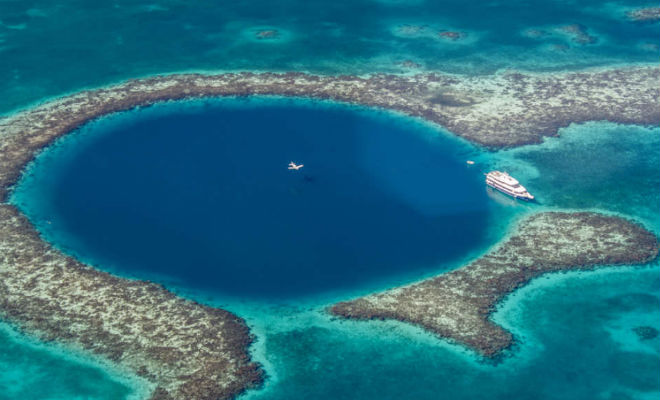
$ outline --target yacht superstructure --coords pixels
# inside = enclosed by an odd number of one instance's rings
[[[486,181],[487,185],[514,198],[529,201],[534,200],[534,196],[529,193],[524,186],[523,186],[515,179],[505,172],[497,171],[492,171],[486,174]]]

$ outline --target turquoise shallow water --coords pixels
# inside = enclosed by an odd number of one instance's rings
[[[331,302],[412,281],[457,266],[483,252],[505,234],[511,221],[527,213],[557,208],[592,209],[633,217],[660,234],[660,130],[595,123],[564,129],[560,138],[548,139],[544,144],[488,154],[473,148],[455,156],[477,160],[476,169],[503,168],[519,178],[541,200],[535,205],[520,204],[488,191],[489,216],[481,243],[435,269],[403,270],[347,288],[335,285],[322,293],[274,303],[242,299],[187,285],[169,275],[151,276],[185,295],[230,309],[246,319],[258,337],[252,350],[269,375],[265,388],[245,395],[248,399],[384,399],[391,398],[438,399],[657,399],[660,395],[660,339],[641,340],[633,329],[644,325],[660,330],[659,265],[588,274],[569,274],[540,279],[505,302],[496,318],[515,332],[520,344],[501,365],[483,365],[469,352],[436,339],[412,327],[396,323],[361,323],[331,320],[322,310]],[[488,1],[360,0],[348,2],[306,2],[302,1],[194,3],[171,0],[145,3],[127,0],[107,1],[0,1],[0,114],[64,93],[144,75],[185,71],[290,70],[330,73],[418,72],[435,70],[476,75],[506,68],[541,71],[635,63],[658,63],[660,24],[633,24],[621,18],[628,8],[658,5],[644,0],[616,1]],[[112,399],[138,396],[132,385],[91,362],[82,362],[65,351],[39,347],[19,335],[0,329],[0,399]],[[578,23],[596,43],[579,45],[560,26]],[[464,32],[464,39],[453,42],[437,35],[446,29]],[[276,30],[274,37],[258,39],[258,32]],[[27,206],[35,206],[38,198],[27,198]]]
[[[278,310],[267,309],[253,318],[261,320],[259,349],[267,354],[272,377],[265,391],[248,394],[245,399],[395,399],[404,398],[427,399],[447,398],[456,399],[654,399],[660,390],[658,371],[660,367],[659,339],[641,340],[631,331],[638,326],[651,326],[658,330],[659,281],[656,267],[651,270],[559,276],[549,280],[543,279],[508,301],[496,318],[513,328],[520,342],[512,356],[497,366],[481,364],[459,348],[446,345],[423,333],[402,324],[377,322],[363,323],[331,321],[322,315],[297,309]]]
[[[490,398],[553,399],[560,398],[635,399],[656,398],[660,392],[660,338],[642,339],[633,330],[639,327],[660,328],[660,306],[658,265],[607,270],[595,273],[565,274],[542,278],[529,287],[514,294],[502,306],[495,319],[516,333],[518,344],[503,362],[497,365],[484,364],[463,348],[447,344],[415,328],[395,322],[351,322],[332,319],[322,310],[332,302],[413,280],[463,263],[466,258],[477,256],[504,235],[510,222],[528,213],[561,208],[602,210],[635,218],[657,233],[660,214],[657,207],[660,188],[658,129],[592,123],[563,129],[560,138],[552,138],[540,145],[493,153],[482,152],[468,145],[458,156],[477,160],[476,169],[503,168],[520,178],[540,199],[539,205],[514,202],[498,194],[486,192],[490,211],[489,228],[481,245],[465,252],[464,256],[431,270],[396,274],[356,286],[336,287],[323,295],[284,300],[251,300],[193,286],[167,276],[152,276],[183,295],[226,308],[245,318],[258,338],[252,350],[256,359],[264,364],[268,377],[265,388],[247,393],[245,399],[327,398],[331,399],[444,398],[467,399]],[[33,183],[56,171],[40,168],[38,164],[31,168],[32,177],[25,181]],[[19,189],[14,198],[28,208],[40,205]],[[125,121],[108,119],[106,124],[120,133]],[[253,107],[252,102],[230,102],[231,107]],[[452,155],[452,146],[464,146],[461,142],[449,140],[447,150]],[[430,138],[444,133],[421,130]],[[57,151],[66,150],[67,141],[62,141]],[[376,116],[394,122],[387,113]],[[618,179],[619,184],[609,185],[609,179]],[[417,125],[401,122],[407,129]],[[592,155],[601,154],[608,162]],[[268,99],[264,104],[278,104]],[[328,105],[314,109],[327,110]],[[82,143],[74,138],[69,143]]]
[[[142,75],[190,70],[287,70],[338,73],[408,72],[419,70],[439,70],[463,73],[483,73],[502,68],[520,68],[534,70],[560,69],[637,62],[657,62],[660,51],[660,25],[632,23],[624,19],[625,11],[636,7],[657,5],[649,0],[603,1],[536,0],[484,1],[445,0],[441,1],[356,0],[352,1],[233,1],[194,3],[171,0],[148,2],[118,0],[110,2],[29,0],[0,2],[0,94],[0,114],[49,96],[55,96],[87,86],[97,86]],[[596,38],[594,44],[578,44],[559,27],[580,23],[585,33]],[[437,35],[447,30],[463,31],[465,38],[454,42]],[[277,30],[278,34],[264,39],[255,36],[262,30]],[[400,64],[408,59],[421,67],[412,70]]]
[[[7,400],[21,399],[28,400],[56,399],[61,400],[77,400],[88,399],[101,400],[128,399],[135,400],[144,397],[145,392],[141,391],[141,386],[116,373],[109,373],[100,368],[98,363],[75,355],[60,348],[42,345],[25,339],[10,327],[0,321],[0,399]]]
[[[560,138],[549,138],[543,145],[526,147],[500,152],[494,167],[507,169],[526,182],[528,188],[538,195],[539,202],[545,206],[572,209],[595,209],[607,212],[612,212],[636,218],[656,232],[660,230],[660,130],[634,126],[626,126],[608,123],[594,122],[562,129]]]

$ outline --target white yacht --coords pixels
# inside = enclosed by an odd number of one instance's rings
[[[518,181],[505,172],[497,171],[493,171],[486,174],[486,181],[487,185],[514,198],[529,201],[534,200],[534,196],[529,193]]]

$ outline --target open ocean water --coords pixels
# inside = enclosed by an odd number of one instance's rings
[[[551,70],[636,62],[657,62],[660,52],[659,46],[660,28],[658,24],[631,23],[625,20],[625,12],[631,8],[657,5],[651,0],[610,1],[586,0],[577,1],[511,0],[507,1],[337,0],[223,1],[192,3],[178,0],[146,2],[133,0],[95,1],[4,0],[0,5],[0,114],[47,97],[143,75],[185,71],[254,70],[309,71],[319,73],[340,73],[409,72],[435,70],[462,73],[488,73],[503,68],[521,68],[533,70]],[[578,43],[560,27],[577,24],[596,42],[587,44]],[[438,35],[441,31],[457,31],[466,34],[462,40],[451,41]],[[256,34],[265,30],[276,30],[275,35],[260,40]],[[418,69],[410,69],[400,64],[408,60],[419,65]]]
[[[226,308],[246,319],[258,338],[252,353],[269,374],[264,388],[244,394],[245,399],[657,399],[660,394],[660,337],[644,339],[634,331],[641,326],[660,330],[660,269],[657,265],[548,276],[509,296],[494,317],[514,332],[520,342],[500,365],[483,364],[471,353],[402,323],[338,321],[322,312],[329,303],[440,273],[481,254],[506,234],[510,223],[529,213],[552,209],[589,209],[635,218],[659,235],[660,229],[660,129],[602,123],[572,125],[542,144],[488,153],[438,129],[398,115],[327,103],[276,99],[232,100],[167,104],[100,119],[59,142],[38,157],[12,198],[47,238],[68,253],[121,275],[152,278],[187,296]],[[626,22],[622,15],[631,7],[656,5],[648,2],[545,1],[519,2],[400,1],[288,2],[236,2],[197,4],[182,2],[0,2],[0,113],[7,113],[47,98],[132,77],[189,70],[293,70],[326,73],[410,72],[432,70],[478,75],[509,67],[540,71],[658,61],[660,25]],[[64,350],[37,345],[8,328],[0,331],[0,399],[112,399],[140,397],[140,385]],[[540,203],[527,205],[484,190],[480,173],[493,168],[507,169],[536,195]],[[580,45],[558,28],[578,23],[596,42]],[[465,39],[454,42],[437,37],[442,30],[464,31]],[[292,174],[285,165],[292,160],[306,165]],[[274,38],[257,39],[257,32],[276,29]],[[406,59],[420,65],[415,70],[402,65]],[[446,195],[446,182],[461,190]],[[133,234],[150,239],[136,245]]]

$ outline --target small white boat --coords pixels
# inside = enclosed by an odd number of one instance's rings
[[[493,171],[486,174],[486,181],[487,185],[497,190],[514,198],[529,201],[534,200],[534,196],[529,193],[524,186],[523,186],[515,179],[505,172],[497,171]]]
[[[467,160],[467,164],[470,165],[476,164],[475,163],[475,162],[471,160]]]

